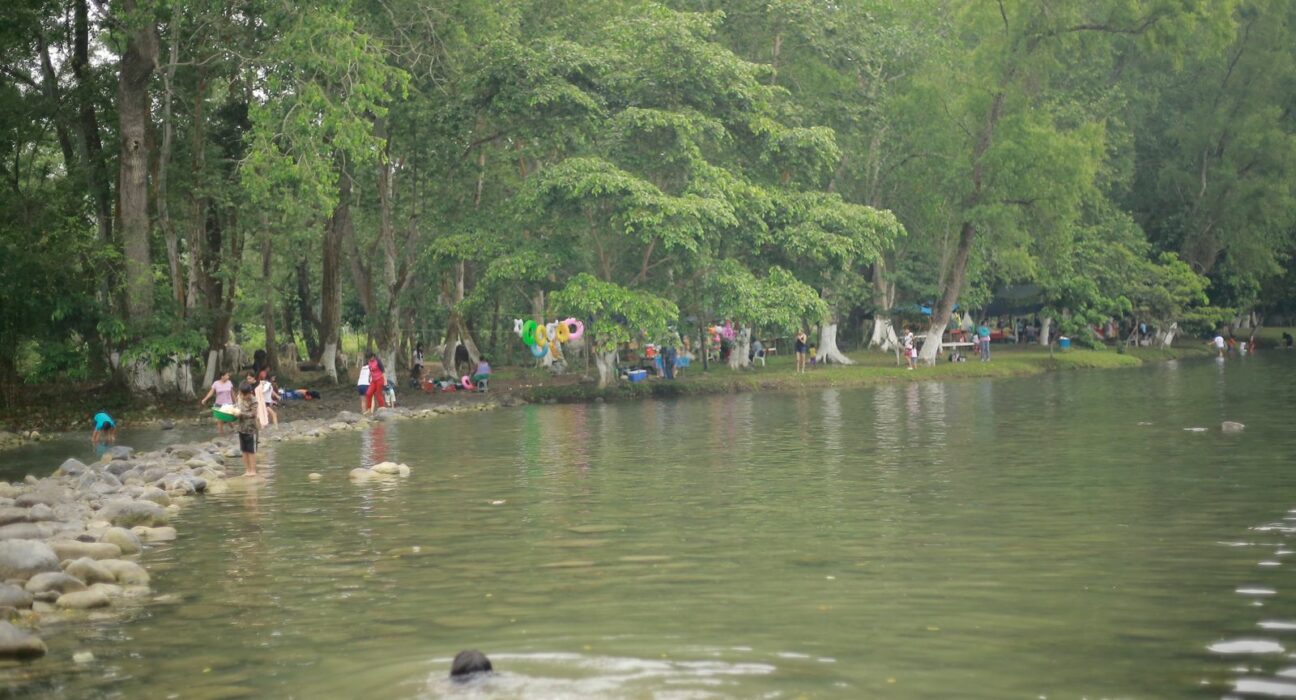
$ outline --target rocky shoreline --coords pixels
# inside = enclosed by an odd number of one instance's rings
[[[0,658],[31,659],[47,654],[42,626],[98,618],[106,610],[144,605],[155,598],[145,566],[149,545],[176,539],[180,534],[169,524],[173,516],[202,496],[255,488],[266,481],[264,476],[244,477],[236,437],[232,435],[140,453],[122,445],[111,448],[101,461],[90,464],[68,458],[47,478],[28,476],[24,482],[0,483],[0,622]],[[376,423],[486,410],[525,403],[507,395],[500,400],[462,401],[415,410],[403,408],[381,409],[370,418],[345,410],[329,419],[305,419],[288,422],[262,434],[262,457],[277,443],[316,440],[333,433],[364,429]],[[349,471],[351,481],[409,475],[408,466],[383,464]],[[94,660],[88,652],[78,652],[73,659],[79,663]],[[300,476],[318,481],[318,473]]]

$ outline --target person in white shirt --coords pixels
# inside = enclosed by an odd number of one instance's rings
[[[360,367],[357,385],[358,393],[360,397],[361,410],[363,413],[366,409],[365,401],[370,381],[370,370],[368,364],[364,363]]]

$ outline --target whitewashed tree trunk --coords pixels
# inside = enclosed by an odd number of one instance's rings
[[[1166,329],[1158,328],[1156,335],[1156,345],[1160,348],[1169,348],[1172,344],[1178,332],[1178,327],[1177,322],[1173,322]]]
[[[1050,342],[1051,323],[1052,319],[1047,317],[1042,320],[1039,340],[1039,344],[1043,346],[1048,346]]]
[[[856,363],[841,352],[837,344],[837,336],[838,324],[834,322],[825,322],[821,328],[819,347],[819,356],[825,362],[833,364],[852,365]]]
[[[728,364],[730,368],[736,370],[747,366],[751,363],[748,356],[750,351],[751,329],[744,327],[737,334],[734,341],[734,347],[730,354]]]
[[[894,349],[898,342],[898,338],[890,317],[878,316],[874,319],[872,332],[869,344],[870,348],[876,347],[884,352],[888,352]]]
[[[336,365],[337,351],[337,343],[334,341],[329,341],[324,343],[320,361],[329,379],[330,383],[336,384],[338,380]]]
[[[221,353],[217,350],[213,349],[208,352],[208,357],[202,386],[209,387],[215,380],[219,367]]]
[[[935,364],[942,341],[946,323],[933,323],[929,328],[926,334],[925,340],[919,353],[919,359],[926,364],[930,366]]]
[[[616,378],[616,352],[615,350],[608,352],[592,352],[598,373],[598,388],[605,388],[615,382]]]

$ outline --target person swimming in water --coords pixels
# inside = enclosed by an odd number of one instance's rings
[[[484,674],[493,673],[493,667],[488,657],[480,651],[474,649],[459,652],[453,660],[450,675],[451,679],[457,682],[465,682]]]

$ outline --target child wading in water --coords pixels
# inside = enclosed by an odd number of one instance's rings
[[[256,454],[258,433],[259,429],[257,400],[254,394],[254,385],[248,381],[240,386],[238,426],[240,448],[245,469],[245,476],[255,476],[257,472]]]

